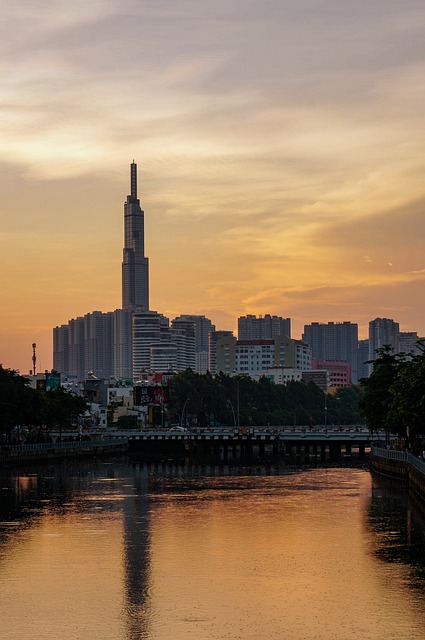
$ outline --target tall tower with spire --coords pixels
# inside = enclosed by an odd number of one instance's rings
[[[124,241],[122,271],[122,310],[129,310],[137,308],[149,311],[149,268],[148,259],[144,254],[144,212],[140,206],[140,202],[137,196],[137,165],[133,161],[130,167],[130,180],[131,192],[124,204]]]

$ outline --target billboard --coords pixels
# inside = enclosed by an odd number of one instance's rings
[[[135,386],[133,389],[133,400],[135,406],[144,406],[151,405],[164,406],[168,401],[168,394],[166,389],[161,386],[149,386],[145,385],[143,386]]]

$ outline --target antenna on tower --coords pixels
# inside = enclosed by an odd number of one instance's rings
[[[36,373],[36,343],[33,343],[32,345],[33,353],[32,357],[33,367],[33,374],[35,377]]]

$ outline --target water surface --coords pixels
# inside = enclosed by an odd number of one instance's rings
[[[3,474],[1,481],[0,544],[0,614],[3,640],[101,640],[187,640],[249,639],[322,640],[414,640],[425,637],[425,542],[423,513],[411,503],[397,484],[373,481],[368,470],[343,468],[279,471],[173,467],[123,463],[86,464]]]

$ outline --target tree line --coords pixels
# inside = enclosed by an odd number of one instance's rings
[[[168,409],[169,419],[177,423],[188,422],[194,416],[199,427],[223,425],[246,426],[259,426],[270,425],[277,426],[300,425],[311,426],[329,424],[329,425],[356,424],[364,422],[358,406],[363,392],[357,386],[338,389],[335,394],[327,394],[313,382],[290,381],[286,384],[275,384],[265,377],[256,382],[248,376],[231,376],[221,373],[213,377],[211,374],[196,374],[190,369],[177,375],[170,380],[168,390],[169,394]]]
[[[74,419],[86,411],[86,401],[82,398],[61,388],[44,391],[34,389],[29,386],[29,380],[12,369],[5,369],[0,364],[0,435],[2,442],[7,443],[19,440],[19,427],[24,426],[30,431],[26,441],[41,441],[46,439],[48,432],[53,429],[63,429],[68,428]]]

